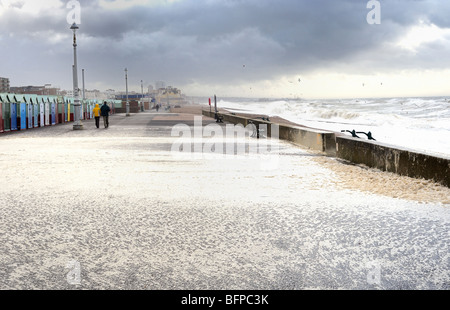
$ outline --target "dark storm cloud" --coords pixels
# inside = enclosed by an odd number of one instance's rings
[[[366,6],[367,2],[359,0],[271,1],[267,0],[249,1],[196,1],[191,0],[160,7],[136,7],[121,11],[104,11],[98,12],[94,9],[84,14],[86,33],[96,37],[107,37],[129,44],[126,38],[137,32],[144,34],[135,44],[142,44],[143,49],[135,51],[135,61],[141,64],[139,59],[148,61],[148,65],[172,76],[210,80],[221,82],[243,79],[263,79],[278,75],[309,71],[337,64],[348,63],[351,68],[354,57],[368,52],[373,56],[373,50],[386,51],[385,43],[398,41],[410,25],[417,24],[419,20],[429,21],[438,20],[444,14],[437,9],[441,5],[434,1],[382,1],[382,25],[367,25],[366,18],[369,11]],[[401,52],[391,51],[393,63],[404,56]],[[382,63],[376,65],[390,67],[391,63]],[[245,63],[247,71],[240,70]],[[377,59],[373,59],[373,64],[377,63]]]
[[[441,1],[429,0],[396,0],[382,1],[382,25],[370,25],[365,21],[369,11],[366,0],[286,0],[282,1],[268,0],[185,0],[165,5],[147,6],[136,6],[120,10],[102,8],[97,1],[81,1],[82,11],[82,21],[79,32],[79,44],[80,62],[91,69],[94,79],[106,79],[109,84],[120,78],[124,67],[141,75],[147,74],[149,80],[166,79],[178,84],[193,82],[224,83],[241,83],[275,78],[284,75],[302,74],[315,70],[339,68],[353,73],[361,73],[391,68],[449,66],[448,58],[438,63],[433,58],[429,63],[430,54],[442,55],[445,46],[426,47],[427,53],[410,56],[390,44],[399,40],[411,25],[418,24],[419,20],[447,28],[450,23],[447,16],[450,11],[450,5]],[[20,10],[0,21],[2,32],[8,31],[16,36],[49,31],[71,38],[65,16],[56,16],[48,11],[30,20],[20,14]],[[69,44],[64,57],[71,53]]]

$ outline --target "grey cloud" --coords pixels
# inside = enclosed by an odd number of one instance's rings
[[[382,25],[367,25],[366,16],[369,11],[364,0],[286,0],[282,1],[268,0],[229,0],[223,1],[185,0],[166,6],[147,7],[139,6],[119,11],[101,9],[96,1],[82,1],[82,21],[79,32],[79,45],[80,63],[90,69],[91,79],[120,84],[123,67],[128,66],[131,72],[153,79],[170,79],[175,83],[182,84],[191,81],[214,83],[242,83],[274,78],[283,75],[306,73],[313,70],[338,68],[352,72],[366,72],[394,68],[449,66],[449,60],[443,60],[439,63],[429,55],[445,55],[446,45],[424,46],[417,55],[410,55],[388,44],[401,38],[409,27],[421,20],[434,23],[442,27],[447,27],[450,4],[444,4],[436,0],[396,0],[382,1]],[[31,20],[18,12],[0,21],[3,31],[25,36],[31,32],[43,32],[51,30],[69,38],[70,32],[64,16],[45,14]],[[60,45],[61,54],[53,57],[52,61],[62,63],[68,60],[71,51],[69,41],[65,50]],[[31,45],[49,46],[44,40]],[[42,55],[42,65],[46,62]]]

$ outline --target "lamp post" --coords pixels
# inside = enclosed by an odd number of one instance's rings
[[[74,22],[70,28],[72,31],[73,29],[73,40],[74,54],[73,77],[74,100],[74,122],[73,129],[75,130],[79,130],[83,129],[83,126],[81,122],[81,107],[80,103],[78,83],[77,66],[77,58],[76,49],[77,45],[76,38],[76,30],[80,28]]]
[[[82,89],[83,87],[82,96],[83,102],[86,98],[85,93],[85,79],[84,77],[85,69],[82,69]]]
[[[126,67],[125,69],[125,73],[126,85],[126,116],[130,116],[130,109],[128,95],[128,73],[127,75],[128,71]]]
[[[81,119],[83,119],[83,112],[87,112],[88,111],[83,111],[83,108],[85,108],[87,107],[86,103],[85,88],[85,69],[82,69],[82,101],[83,107],[81,110],[81,115],[82,115]]]

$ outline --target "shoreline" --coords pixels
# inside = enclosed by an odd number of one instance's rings
[[[271,116],[261,113],[240,113],[232,112],[238,116],[252,118],[263,117],[267,118],[270,117],[270,122],[282,125],[302,127],[306,127],[306,126],[293,122],[287,120],[281,117],[277,116]],[[189,104],[191,105],[186,105],[175,108],[176,107],[170,108],[170,113],[183,113],[188,114],[199,115],[204,116],[203,111],[209,110],[209,105],[201,105]],[[219,108],[219,113],[232,113],[226,109]]]
[[[377,170],[386,173],[392,173],[404,177],[409,177],[419,181],[425,180],[450,188],[450,182],[446,176],[446,171],[450,170],[449,158],[423,153],[417,151],[396,146],[357,138],[353,138],[343,133],[308,127],[288,121],[280,117],[271,116],[269,121],[255,121],[256,123],[265,124],[275,123],[280,125],[281,133],[281,139],[296,144],[297,146],[318,151],[327,156],[340,160],[344,160],[354,165]],[[224,120],[233,123],[240,123],[246,126],[249,119],[260,117],[267,117],[267,115],[259,114],[231,113],[225,109],[219,109],[219,112],[226,116]],[[214,114],[209,112],[209,105],[190,105],[182,107],[170,109],[170,113],[187,113],[212,117]],[[445,198],[443,203],[449,203]]]
[[[250,119],[263,117],[270,118],[270,123],[288,126],[292,126],[330,133],[333,133],[339,136],[344,137],[351,138],[351,135],[338,131],[316,127],[307,126],[296,122],[290,121],[282,117],[278,116],[270,116],[266,114],[262,113],[245,113],[231,112],[227,109],[219,108],[219,113],[230,114],[236,116]],[[450,160],[450,154],[438,152],[429,151],[396,145],[396,144],[378,141],[380,143],[387,147],[393,148],[397,148],[405,151],[422,154],[428,156],[441,158],[446,160]],[[171,108],[170,111],[172,113],[185,113],[197,115],[201,115],[205,116],[202,111],[209,111],[209,106],[204,104],[203,105],[189,104],[191,105],[182,106],[179,108]],[[370,140],[361,137],[359,141],[369,142]]]

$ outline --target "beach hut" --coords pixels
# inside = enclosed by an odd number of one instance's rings
[[[86,120],[87,118],[87,101],[82,99],[80,99],[81,107],[81,118],[82,120]]]
[[[81,99],[79,99],[80,101],[80,120],[84,120],[85,118],[85,102],[86,104],[85,100]]]
[[[87,119],[92,119],[92,111],[93,109],[92,104],[92,100],[88,100],[87,103],[87,109],[86,111]]]
[[[93,110],[95,106],[94,102],[92,101],[94,100],[89,100],[89,112],[88,110],[89,114],[88,112],[89,116],[89,119],[93,119]]]
[[[12,123],[15,126],[11,126],[15,128],[11,130],[26,130],[27,128],[27,105],[22,94],[8,94],[7,96],[9,97],[13,104],[11,118],[12,116]]]
[[[7,94],[5,94],[3,98],[3,111],[4,119],[3,117],[4,123],[4,131],[11,131],[11,102],[10,102]]]
[[[84,101],[85,105],[84,114],[84,118],[85,120],[89,120],[90,118],[90,112],[89,114],[90,108],[90,100],[85,99]]]
[[[2,110],[3,112],[2,106],[3,104],[0,96],[0,133],[3,133],[4,131],[3,117],[3,113]]]
[[[68,115],[69,121],[74,121],[74,98],[69,97],[68,100]]]
[[[2,93],[1,95],[0,93],[0,98],[2,109],[1,107],[2,112],[3,130],[4,132],[8,132],[12,130],[12,115],[11,110],[13,106],[16,107],[16,103],[12,101],[12,95],[7,93]],[[14,122],[14,130],[17,130],[17,113],[15,113]]]
[[[25,104],[25,114],[26,112],[25,121],[25,128],[28,129],[29,129],[30,121],[30,115],[31,117],[31,123],[32,121],[32,112],[31,115],[29,110],[30,108],[29,100],[31,99],[25,94],[21,95],[20,95],[22,99],[24,104]]]
[[[45,126],[50,126],[50,102],[48,96],[44,96],[42,97],[44,104],[44,115],[45,123],[44,121]]]
[[[113,110],[112,113],[115,114],[116,112],[116,108],[121,108],[122,106],[122,100],[114,100]]]
[[[33,104],[33,127],[35,128],[39,127],[39,100],[37,95],[32,95],[31,98],[31,100]]]
[[[49,106],[50,109],[49,114],[49,122],[51,126],[57,125],[56,124],[56,119],[57,111],[56,113],[57,105],[57,96],[48,96]]]
[[[64,118],[65,122],[68,122],[69,120],[69,104],[68,97],[63,97],[64,103]]]
[[[65,121],[65,114],[66,116],[65,109],[65,101],[63,96],[58,96],[57,103],[58,101],[58,123],[64,123]]]
[[[17,111],[17,104],[14,94],[7,94],[6,97],[10,107],[10,112],[11,128],[10,126],[11,131],[16,131],[18,130],[17,119],[18,116]]]
[[[59,113],[58,108],[59,104],[58,100],[58,96],[56,96],[54,97],[55,107],[55,113],[54,111],[55,117],[54,115],[55,120],[54,123],[57,124],[59,123]]]
[[[33,97],[32,95],[24,94],[23,97],[24,101],[26,104],[26,110],[27,114],[26,119],[27,128],[30,129],[34,127],[34,106]]]
[[[30,104],[30,99],[28,95],[24,94],[25,95],[21,95],[24,103],[25,103],[26,116],[25,120],[26,124],[26,128],[28,129],[30,128],[30,124],[32,124],[32,107]],[[30,111],[30,107],[31,109],[31,114]]]
[[[3,110],[4,108],[3,97],[0,93],[0,133],[3,133],[4,131],[4,115]]]
[[[45,127],[45,104],[44,97],[42,96],[37,96],[38,107],[39,111],[39,127]]]

